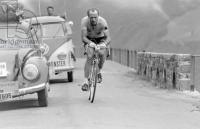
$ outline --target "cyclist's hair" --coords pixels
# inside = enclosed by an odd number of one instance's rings
[[[53,6],[49,6],[48,5],[47,10],[51,8],[51,9],[55,9],[54,8]]]
[[[87,12],[87,16],[89,16],[90,12],[95,12],[96,10],[99,17],[99,10],[95,8],[90,8],[92,9],[88,9]]]

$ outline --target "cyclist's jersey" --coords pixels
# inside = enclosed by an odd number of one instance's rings
[[[90,21],[88,16],[84,17],[81,21],[81,30],[87,30],[87,37],[90,39],[96,39],[105,37],[104,31],[108,29],[108,25],[106,21],[103,17],[99,16],[98,21],[96,26],[91,26]]]

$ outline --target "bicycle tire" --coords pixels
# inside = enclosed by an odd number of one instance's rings
[[[90,80],[89,87],[90,89],[89,100],[92,104],[94,101],[96,91],[97,77],[97,67],[96,69],[97,65],[96,64],[92,66],[90,79],[89,82]]]

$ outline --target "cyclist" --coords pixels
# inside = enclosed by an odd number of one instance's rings
[[[104,18],[99,15],[99,10],[94,8],[87,10],[87,16],[81,19],[81,33],[82,41],[84,44],[85,49],[87,57],[84,69],[84,78],[85,76],[84,82],[82,88],[83,91],[87,91],[88,89],[88,83],[89,71],[91,67],[93,54],[94,54],[94,48],[91,48],[99,45],[104,46],[105,48],[105,49],[100,49],[99,52],[99,59],[100,57],[99,66],[99,71],[97,75],[97,82],[100,83],[101,83],[102,79],[101,70],[106,59],[107,50],[106,52],[106,46],[110,44],[111,39],[110,37],[109,30],[107,22]]]

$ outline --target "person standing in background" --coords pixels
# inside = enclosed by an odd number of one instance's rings
[[[52,6],[48,6],[47,8],[47,12],[48,16],[56,16],[54,13],[54,7]]]

